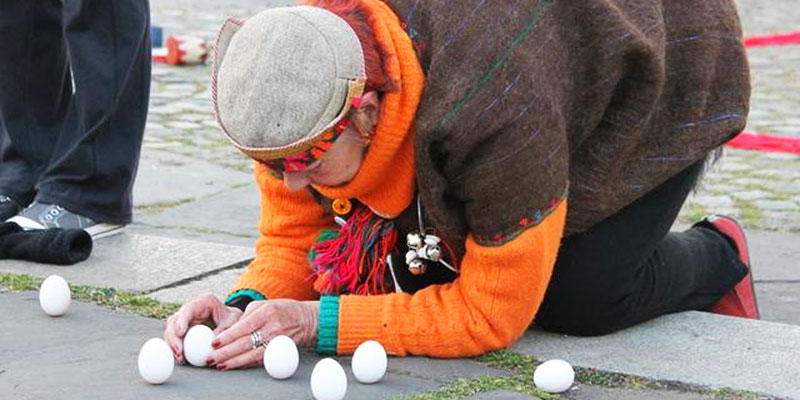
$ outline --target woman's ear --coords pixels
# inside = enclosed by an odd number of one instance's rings
[[[380,97],[377,91],[367,91],[362,97],[360,106],[358,110],[359,118],[361,126],[368,129],[372,133],[380,118],[380,108],[381,102]]]

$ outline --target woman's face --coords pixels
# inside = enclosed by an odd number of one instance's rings
[[[369,135],[373,133],[379,119],[380,111],[380,99],[378,93],[374,91],[368,91],[362,98],[361,105],[353,117],[353,123],[349,124],[345,130],[321,159],[302,171],[290,172],[283,172],[284,183],[289,190],[300,190],[305,188],[310,184],[335,187],[345,184],[354,178],[360,168],[364,158],[365,151],[369,143],[355,125],[360,126],[362,131]]]
[[[325,186],[340,186],[350,181],[358,172],[362,163],[367,143],[361,138],[359,133],[353,128],[353,124],[350,124],[321,159],[302,171],[288,172],[283,172],[283,182],[289,190],[300,190],[305,188],[310,184]]]

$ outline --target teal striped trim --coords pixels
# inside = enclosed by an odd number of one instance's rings
[[[339,296],[322,296],[320,300],[320,305],[318,326],[316,352],[323,355],[335,355],[338,341]]]
[[[265,300],[266,298],[264,295],[257,291],[252,289],[243,289],[235,292],[229,295],[223,304],[229,305],[233,301],[238,298],[244,296],[250,297],[253,300]]]

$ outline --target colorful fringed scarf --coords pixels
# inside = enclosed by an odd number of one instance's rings
[[[387,267],[387,257],[394,249],[397,237],[397,232],[392,221],[377,216],[367,207],[359,205],[338,231],[326,230],[321,233],[310,253],[310,259],[315,276],[314,289],[322,295],[358,294],[363,295],[389,293],[393,288],[393,281]]]

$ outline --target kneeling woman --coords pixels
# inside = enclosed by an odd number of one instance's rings
[[[220,128],[235,147],[255,160],[255,174],[263,201],[256,257],[223,303],[210,294],[198,297],[168,319],[165,336],[181,362],[181,339],[191,324],[210,323],[219,334],[209,361],[221,370],[257,365],[262,358],[261,342],[283,333],[321,353],[350,354],[363,340],[375,339],[393,355],[472,356],[511,345],[533,322],[542,329],[576,335],[602,335],[672,312],[702,309],[757,319],[744,236],[733,219],[709,217],[685,232],[669,233],[684,200],[699,178],[706,158],[745,126],[749,93],[748,72],[736,10],[730,0],[692,0],[692,6],[662,0],[623,6],[611,1],[561,2],[550,0],[503,1],[456,8],[442,2],[356,0],[320,0],[310,5],[269,9],[245,21],[229,20],[220,31],[212,77],[213,102]]]

